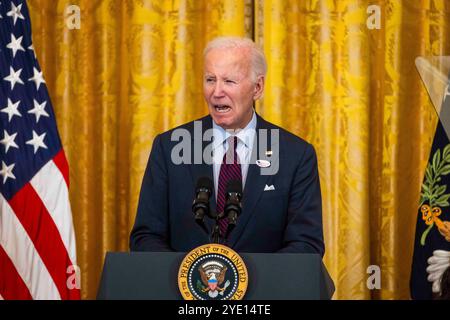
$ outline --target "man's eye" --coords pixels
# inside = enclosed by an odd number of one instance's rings
[[[232,80],[226,80],[225,82],[228,84],[235,84],[236,82]]]
[[[208,83],[210,83],[214,82],[214,79],[210,78],[208,78],[204,80]]]

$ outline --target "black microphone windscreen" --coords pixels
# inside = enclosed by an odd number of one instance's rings
[[[205,188],[212,190],[213,188],[213,184],[212,180],[208,177],[200,177],[197,181],[196,189]]]
[[[226,193],[237,193],[242,194],[242,182],[234,179],[235,180],[230,180],[227,185]]]

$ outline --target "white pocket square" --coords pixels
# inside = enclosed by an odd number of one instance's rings
[[[270,185],[269,187],[266,183],[264,190],[265,191],[270,191],[275,190],[275,189],[274,185]]]

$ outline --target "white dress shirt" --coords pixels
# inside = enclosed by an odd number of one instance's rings
[[[226,130],[219,126],[213,121],[213,135],[214,139],[212,144],[213,156],[213,166],[215,194],[217,199],[218,182],[221,166],[225,152],[228,150],[228,143],[227,139],[234,134],[238,139],[236,151],[241,165],[242,181],[242,187],[244,188],[253,146],[254,140],[256,133],[256,127],[257,121],[256,114],[254,111],[252,118],[245,128],[236,133],[231,130]]]

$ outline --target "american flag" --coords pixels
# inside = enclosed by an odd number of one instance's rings
[[[76,246],[68,190],[69,183],[68,166],[58,133],[54,114],[45,82],[32,45],[31,24],[26,2],[22,0],[0,0],[0,299],[80,299],[80,294],[76,263]]]

